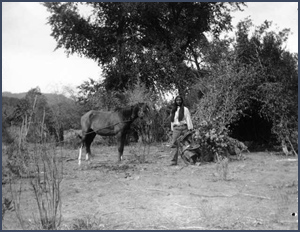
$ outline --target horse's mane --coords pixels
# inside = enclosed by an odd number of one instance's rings
[[[132,108],[132,106],[128,106],[122,107],[118,106],[114,108],[113,111],[117,112],[125,110],[128,110]]]
[[[114,112],[117,112],[123,116],[124,118],[129,119],[131,118],[132,112],[135,105],[131,105],[133,106],[120,107],[116,107],[114,110]]]
[[[137,113],[138,112],[135,110],[139,109],[136,107],[140,107],[142,103],[136,103],[136,104],[124,107],[116,107],[114,111],[117,112],[122,115],[124,119],[131,119],[132,115]],[[135,111],[137,112],[134,112]]]

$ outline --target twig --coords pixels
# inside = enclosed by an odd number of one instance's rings
[[[287,139],[295,156],[298,156],[298,153],[295,151],[293,146],[289,138],[287,136]]]
[[[118,213],[119,212],[114,212],[116,211],[112,212],[109,212],[101,214],[101,216],[106,216],[106,215]]]
[[[164,226],[157,226],[166,230],[169,230],[169,228]]]
[[[298,220],[293,220],[295,221],[277,221],[280,223],[298,223]]]
[[[68,159],[64,160],[67,162],[77,160],[77,158],[70,158]]]
[[[206,230],[207,228],[199,226],[194,226],[196,227],[190,226],[192,227],[180,227],[177,229],[186,230],[195,229],[199,229]]]
[[[201,207],[192,207],[181,205],[177,203],[173,204],[184,208],[197,209]]]
[[[145,190],[154,191],[158,191],[162,192],[169,193],[169,192],[163,190],[157,189],[152,189],[148,188]]]
[[[261,219],[259,219],[251,217],[244,217],[255,221],[264,221]]]
[[[213,195],[211,196],[207,195],[203,195],[192,193],[189,194],[191,195],[201,197],[212,197],[210,198],[217,197],[232,197],[235,195]]]
[[[282,159],[280,160],[276,160],[276,162],[284,161],[288,161],[293,162],[294,161],[298,161],[298,159]]]
[[[242,195],[253,197],[265,199],[269,199],[270,201],[271,198],[263,196],[255,195],[244,193],[239,193]]]

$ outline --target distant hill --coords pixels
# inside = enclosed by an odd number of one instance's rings
[[[16,93],[6,92],[2,92],[2,96],[14,98],[16,98],[20,99],[25,97],[27,93],[26,92],[22,93]]]
[[[61,94],[43,93],[42,93],[47,99],[49,105],[52,105],[58,102],[65,101],[73,101],[72,99],[68,98],[65,96]],[[2,92],[2,97],[6,97],[13,98],[21,99],[25,97],[27,93],[28,92],[22,93],[16,93],[6,92]]]

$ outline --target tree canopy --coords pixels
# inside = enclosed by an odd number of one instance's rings
[[[232,131],[237,131],[236,128],[241,127],[240,132],[236,135],[240,139],[262,141],[266,143],[270,142],[274,143],[271,138],[273,136],[279,141],[285,141],[288,143],[293,143],[296,148],[298,137],[296,134],[298,122],[298,55],[286,51],[285,44],[290,32],[287,28],[277,32],[271,29],[272,22],[266,21],[261,25],[255,27],[250,19],[246,19],[238,23],[235,41],[234,39],[213,40],[209,45],[209,50],[205,58],[207,64],[206,69],[208,73],[205,77],[201,79],[196,87],[200,89],[204,94],[201,102],[196,104],[198,118],[209,120],[218,118],[217,122],[223,125],[232,126]]]
[[[122,90],[136,84],[139,78],[149,89],[154,91],[176,89],[183,93],[195,78],[186,66],[184,62],[190,59],[190,54],[194,54],[200,43],[206,40],[205,33],[209,32],[217,36],[222,32],[232,29],[230,11],[237,9],[244,3],[225,2],[116,2],[64,3],[56,2],[44,3],[51,15],[48,20],[52,28],[52,35],[57,42],[57,48],[63,48],[69,54],[77,53],[97,61],[101,65],[105,73],[104,85],[107,90]],[[80,14],[80,8],[83,4],[91,9],[90,17],[85,17]]]

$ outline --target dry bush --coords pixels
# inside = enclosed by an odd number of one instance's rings
[[[24,209],[25,207],[23,199],[24,195],[24,189],[26,185],[26,180],[30,177],[30,183],[34,195],[34,199],[37,205],[37,209],[38,215],[33,215],[38,218],[34,218],[36,228],[41,229],[57,229],[61,221],[61,191],[60,186],[63,176],[63,165],[55,147],[47,144],[41,144],[33,146],[33,151],[29,151],[29,147],[21,152],[15,152],[16,155],[12,155],[8,163],[10,174],[10,192],[16,215],[20,224],[23,229],[31,229],[32,225],[27,222],[24,218],[28,215],[28,212],[24,213]]]
[[[38,212],[38,219],[34,220],[37,226],[34,228],[45,229],[57,229],[61,221],[61,193],[60,186],[63,176],[63,166],[62,161],[57,153],[57,148],[54,140],[47,143],[42,140],[41,137],[36,135],[35,141],[40,141],[40,143],[28,143],[27,137],[30,135],[32,139],[29,128],[35,129],[32,131],[39,131],[39,129],[34,126],[37,125],[43,128],[43,124],[33,123],[29,120],[31,119],[24,116],[18,139],[9,145],[7,152],[8,161],[7,159],[6,169],[8,172],[10,186],[10,190],[15,211],[20,224],[23,229],[29,229],[32,227],[24,218],[23,203],[22,198],[24,194],[23,190],[26,182],[25,179],[30,178],[35,200],[37,204]],[[29,215],[27,211],[25,215]]]
[[[35,150],[35,163],[36,173],[35,178],[32,179],[31,183],[35,196],[35,198],[38,208],[40,224],[42,229],[57,229],[61,222],[61,193],[60,186],[63,176],[63,166],[60,157],[56,153],[56,149],[42,146],[40,150]]]
[[[101,223],[101,219],[99,218],[95,215],[86,215],[82,217],[84,218],[78,218],[73,220],[72,229],[73,230],[105,230],[104,225],[105,224]]]
[[[11,211],[14,210],[12,200],[6,197],[3,198],[2,196],[2,221],[3,221],[5,214],[7,211]]]

